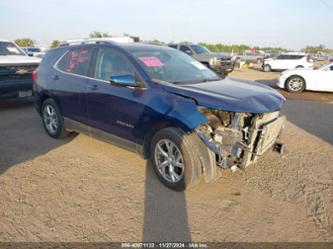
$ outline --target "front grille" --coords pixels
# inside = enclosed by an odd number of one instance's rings
[[[231,66],[232,65],[232,61],[231,60],[219,58],[218,60],[220,65],[223,66]]]
[[[0,66],[0,76],[5,75],[22,74],[30,74],[36,69],[38,65],[17,65],[13,66]]]

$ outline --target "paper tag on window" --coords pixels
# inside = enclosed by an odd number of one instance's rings
[[[201,70],[203,70],[207,69],[206,66],[205,66],[199,62],[197,61],[192,62],[190,63],[195,66],[197,68]]]
[[[151,56],[149,57],[139,57],[138,59],[142,61],[147,67],[162,67],[164,65],[157,57]]]

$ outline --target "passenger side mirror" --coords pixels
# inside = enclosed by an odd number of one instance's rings
[[[128,87],[126,86],[132,87],[136,87],[140,85],[136,82],[135,76],[131,75],[120,75],[118,76],[111,76],[110,83],[111,81],[111,85],[120,86],[121,86]]]

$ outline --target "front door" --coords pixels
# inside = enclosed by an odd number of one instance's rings
[[[328,91],[333,92],[333,64],[322,70],[317,72],[316,88],[321,91]]]
[[[86,96],[87,109],[89,118],[90,125],[97,129],[92,129],[93,136],[99,137],[103,135],[113,138],[119,141],[124,140],[136,143],[138,134],[136,132],[140,122],[140,118],[144,110],[144,103],[145,89],[138,87],[115,86],[110,83],[111,77],[117,76],[128,75],[136,76],[136,73],[132,65],[126,57],[120,52],[108,47],[101,47],[98,51],[95,66],[95,71],[92,79],[88,80]]]

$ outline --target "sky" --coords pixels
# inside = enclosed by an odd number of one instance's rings
[[[125,33],[139,37],[144,40],[158,39],[167,42],[177,42],[182,41],[216,43],[233,44],[246,44],[252,46],[269,46],[282,47],[290,49],[299,49],[309,45],[316,45],[323,44],[327,47],[333,48],[333,0],[79,0],[0,0],[0,39],[7,39],[12,40],[25,37],[31,38],[43,47],[48,47],[53,39],[63,40],[85,38],[93,31],[107,32],[112,35],[121,35]]]

